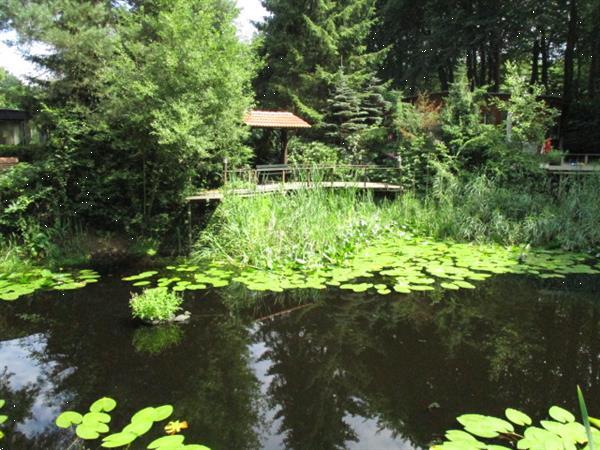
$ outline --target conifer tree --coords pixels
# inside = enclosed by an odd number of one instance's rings
[[[349,137],[364,130],[368,127],[368,113],[363,107],[361,97],[355,89],[351,86],[350,78],[341,67],[337,74],[333,89],[331,94],[327,101],[327,107],[326,122],[323,127],[327,130],[326,134],[332,143],[339,145],[346,146]]]
[[[355,86],[363,82],[379,59],[379,53],[368,51],[366,46],[367,38],[374,24],[375,0],[263,0],[263,5],[271,14],[259,28],[263,35],[260,53],[266,63],[256,82],[258,100],[260,107],[278,109],[291,109],[315,123],[322,121],[327,104],[326,100],[331,86],[335,81],[338,68],[342,63]]]

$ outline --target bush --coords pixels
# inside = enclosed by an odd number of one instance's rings
[[[316,141],[306,142],[296,139],[291,139],[289,146],[289,163],[293,165],[306,165],[321,164],[334,165],[340,163],[340,150],[338,147],[332,146]]]
[[[146,289],[140,294],[133,294],[130,303],[133,317],[146,321],[164,321],[173,318],[183,302],[182,298],[175,293],[170,291],[166,288],[155,288],[153,289]]]

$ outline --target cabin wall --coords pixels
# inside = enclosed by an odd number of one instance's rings
[[[0,122],[0,145],[14,145],[25,144],[30,141],[30,131],[26,121],[15,121],[5,120]]]

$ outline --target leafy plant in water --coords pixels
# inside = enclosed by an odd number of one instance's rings
[[[132,344],[137,352],[144,353],[151,355],[157,355],[169,348],[177,345],[181,340],[183,336],[183,331],[181,327],[171,324],[166,324],[154,327],[140,327],[134,331]]]
[[[140,294],[133,294],[130,303],[133,317],[146,321],[163,321],[171,319],[179,309],[183,300],[180,296],[164,287],[150,289],[146,289]]]
[[[6,415],[0,414],[0,425],[4,424],[8,419],[8,416]],[[0,400],[0,409],[2,409],[3,408],[5,404],[5,400],[1,399]],[[4,433],[1,429],[0,431],[0,440],[3,439],[4,435]]]
[[[232,281],[239,282],[252,291],[281,292],[288,289],[325,289],[328,285],[358,293],[374,290],[382,296],[393,292],[405,294],[442,289],[448,290],[475,289],[477,281],[482,281],[496,274],[510,273],[531,275],[546,279],[563,278],[568,274],[598,274],[600,267],[594,267],[586,262],[592,258],[585,254],[543,250],[535,250],[487,244],[463,244],[450,241],[437,241],[418,238],[406,233],[388,235],[350,256],[342,263],[324,264],[317,268],[305,267],[300,264],[268,270],[244,267],[234,270],[224,268],[222,264],[213,263],[203,267],[197,265],[167,266],[167,270],[176,272],[176,276],[164,276],[156,281],[159,287],[172,286],[175,291],[197,290],[228,285]],[[376,277],[384,277],[380,283],[370,283],[360,279]]]
[[[466,414],[458,417],[457,421],[463,426],[463,430],[450,430],[445,433],[445,442],[431,446],[431,450],[475,450],[479,449],[500,450],[515,447],[519,450],[576,450],[582,448],[593,450],[600,444],[600,430],[591,426],[590,422],[595,421],[594,426],[600,426],[600,420],[589,417],[581,391],[578,386],[578,398],[584,424],[577,422],[575,416],[568,411],[558,406],[553,406],[548,410],[548,415],[551,420],[540,420],[540,426],[532,426],[532,420],[527,414],[512,408],[505,409],[505,419],[478,414]]]
[[[65,411],[58,416],[55,421],[56,425],[61,428],[68,428],[75,426],[75,432],[78,437],[86,441],[99,439],[101,434],[107,434],[109,430],[107,425],[111,419],[109,414],[117,405],[116,401],[111,398],[103,397],[92,404],[89,409],[90,411],[84,415],[74,411]],[[107,448],[116,448],[128,446],[133,442],[150,431],[155,423],[161,422],[172,416],[174,409],[170,404],[157,407],[146,407],[133,414],[129,423],[118,432],[104,436],[100,447]],[[147,449],[166,450],[210,450],[207,446],[196,444],[184,444],[185,437],[177,433],[188,427],[187,421],[170,421],[165,428],[167,435],[156,439],[147,445]]]
[[[97,272],[87,269],[80,270],[74,273],[53,272],[46,269],[34,269],[24,272],[0,273],[0,300],[9,301],[13,301],[23,296],[30,295],[42,289],[49,289],[62,291],[78,289],[83,287],[91,283],[97,282],[100,276]]]

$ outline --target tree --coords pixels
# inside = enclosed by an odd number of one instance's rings
[[[127,2],[60,0],[7,1],[0,10],[3,24],[16,30],[21,42],[36,41],[46,44],[50,50],[46,55],[31,55],[30,59],[50,73],[51,77],[31,80],[40,90],[39,96],[43,107],[38,119],[46,129],[49,137],[44,165],[54,192],[48,206],[54,213],[55,222],[61,215],[104,230],[159,236],[169,228],[181,210],[186,193],[195,185],[215,183],[220,175],[223,157],[245,161],[249,151],[241,145],[245,132],[241,124],[243,113],[251,105],[250,82],[253,73],[250,49],[238,40],[233,22],[237,11],[232,0],[162,1]]]
[[[367,51],[366,41],[375,20],[374,0],[335,1],[331,0],[263,0],[263,5],[270,13],[264,24],[260,25],[262,40],[259,52],[265,62],[265,66],[256,81],[257,96],[260,105],[266,107],[291,109],[315,122],[322,121],[328,93],[340,65],[344,66],[354,82],[364,80],[379,58],[379,53]]]
[[[21,81],[4,69],[0,67],[0,108],[13,109],[19,109],[23,107],[26,102],[27,90]]]

